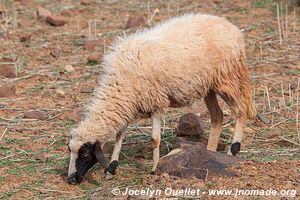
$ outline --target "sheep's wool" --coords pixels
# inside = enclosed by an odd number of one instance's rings
[[[72,138],[82,143],[111,138],[121,129],[137,118],[150,114],[155,111],[162,112],[169,107],[180,107],[190,105],[206,96],[210,89],[221,95],[227,95],[239,104],[238,112],[242,112],[250,118],[255,118],[256,112],[251,98],[248,71],[245,60],[245,51],[243,35],[239,29],[225,19],[214,16],[202,14],[190,14],[173,18],[150,29],[139,32],[124,38],[119,38],[108,53],[104,56],[100,78],[91,102],[87,108],[87,113],[86,117],[77,128],[72,131]]]

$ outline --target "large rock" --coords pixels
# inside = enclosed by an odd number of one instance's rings
[[[15,96],[16,92],[16,87],[14,83],[15,82],[7,81],[0,81],[0,97],[8,97]]]
[[[88,50],[92,50],[96,48],[98,46],[100,46],[101,42],[100,40],[86,40],[84,45],[84,49]]]
[[[143,26],[146,24],[146,20],[141,16],[130,16],[128,19],[128,20],[125,27],[126,29],[129,28]]]
[[[44,113],[40,111],[29,111],[24,113],[24,118],[29,119],[33,119],[44,120],[48,119],[48,116]]]
[[[205,146],[197,142],[188,141],[181,139],[177,143],[178,148],[174,149],[168,154],[160,159],[157,169],[156,174],[168,173],[170,175],[179,177],[184,178],[190,178],[195,177],[199,179],[208,179],[215,176],[235,176],[234,172],[229,170],[228,168],[241,161],[242,159],[225,154],[217,152],[208,151]]]
[[[12,65],[2,64],[4,65],[0,65],[0,76],[6,77],[8,78],[12,78],[16,77],[14,70],[14,67]]]
[[[62,26],[66,24],[67,23],[67,19],[64,16],[60,15],[50,15],[48,16],[47,16],[46,20],[50,25],[55,26]]]
[[[37,7],[37,11],[36,11],[38,19],[39,18],[43,18],[44,19],[51,15],[51,12],[43,7],[42,6],[38,6],[40,7]]]
[[[187,114],[186,114],[180,118],[178,127],[178,131],[177,135],[180,136],[187,136],[196,135],[200,135],[203,133],[205,126],[204,122],[202,121],[200,117],[194,114],[190,113],[189,113]]]

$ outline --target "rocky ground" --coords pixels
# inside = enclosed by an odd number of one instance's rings
[[[0,180],[0,198],[5,199],[128,199],[149,199],[144,197],[114,196],[111,192],[112,188],[117,187],[124,191],[126,187],[137,189],[149,187],[159,189],[170,188],[197,188],[204,192],[201,199],[232,199],[232,196],[210,196],[207,192],[211,189],[258,189],[297,190],[300,196],[300,144],[299,121],[300,61],[299,18],[300,8],[293,1],[255,0],[251,1],[237,0],[228,1],[216,0],[161,1],[89,0],[68,0],[64,1],[52,0],[0,0]],[[67,145],[69,138],[69,130],[82,118],[82,112],[96,84],[102,56],[117,36],[127,35],[139,29],[150,27],[167,18],[189,12],[209,13],[224,17],[240,27],[245,34],[249,66],[254,99],[259,112],[271,120],[269,126],[257,120],[248,123],[240,157],[246,161],[232,168],[237,177],[215,177],[207,180],[174,178],[167,175],[153,176],[148,175],[151,169],[150,120],[143,120],[131,125],[126,132],[128,136],[124,144],[121,156],[120,168],[117,175],[113,180],[105,181],[102,175],[102,169],[97,166],[90,171],[81,185],[72,186],[65,183],[69,156]],[[162,154],[169,152],[175,142],[178,122],[185,110],[170,110],[164,120],[162,140]],[[220,152],[226,152],[232,136],[233,126],[233,116],[222,101],[225,116],[224,129],[220,143]],[[197,112],[206,125],[204,133],[193,139],[205,144],[209,133],[209,114],[203,102]],[[241,196],[237,199],[293,199],[287,196],[264,197]],[[279,16],[281,39],[279,32],[276,5],[279,5]]]

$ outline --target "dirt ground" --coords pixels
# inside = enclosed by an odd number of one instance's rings
[[[122,192],[127,187],[134,189],[150,188],[163,189],[170,187],[175,189],[196,188],[204,192],[196,198],[205,199],[232,199],[232,196],[208,195],[210,189],[254,189],[297,190],[297,196],[239,196],[235,199],[300,199],[300,134],[299,130],[300,72],[300,41],[299,26],[300,7],[291,1],[255,0],[250,1],[242,0],[188,0],[184,1],[176,0],[145,1],[131,0],[93,0],[87,5],[81,4],[79,0],[10,0],[0,0],[0,67],[4,65],[13,66],[17,77],[0,79],[13,81],[16,85],[16,95],[0,99],[0,199],[150,199],[148,197],[120,195],[114,196],[111,190],[117,186]],[[115,178],[107,182],[102,176],[103,170],[97,165],[87,174],[82,184],[74,186],[66,183],[66,176],[69,157],[67,146],[69,138],[69,130],[77,124],[81,113],[97,82],[101,66],[97,61],[88,61],[89,56],[104,53],[116,36],[121,36],[155,24],[170,17],[191,12],[207,13],[225,17],[244,31],[247,46],[248,64],[250,71],[254,99],[258,110],[271,120],[271,126],[258,121],[249,121],[241,151],[239,156],[248,160],[233,168],[237,177],[216,177],[210,180],[186,179],[174,178],[167,175],[157,176],[150,176],[151,163],[150,136],[150,120],[144,120],[131,125],[127,131],[127,136],[121,156],[120,167]],[[162,139],[162,154],[166,154],[172,147],[176,138],[176,128],[180,117],[185,112],[177,110],[170,110],[165,118]],[[67,23],[63,26],[51,26],[43,17],[38,18],[36,12],[39,5],[54,13],[66,17]],[[233,116],[222,101],[225,112],[224,128],[220,142],[228,148],[233,130]],[[198,112],[207,124],[205,132],[200,141],[205,143],[209,130],[209,114],[203,102]],[[129,17],[138,17],[146,20],[140,27],[125,28]],[[38,111],[44,115],[39,119],[27,119],[24,114],[30,111]],[[277,15],[276,2],[279,6],[282,40],[280,45]],[[189,199],[192,197],[181,197],[177,199]],[[86,44],[93,39],[91,46]],[[74,70],[69,70],[71,64]]]

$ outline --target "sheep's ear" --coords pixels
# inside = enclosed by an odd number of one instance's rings
[[[94,154],[97,160],[100,164],[102,167],[106,168],[108,163],[107,159],[105,157],[101,148],[101,143],[98,141],[95,142]]]

